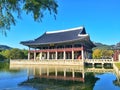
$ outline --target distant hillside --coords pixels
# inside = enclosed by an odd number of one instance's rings
[[[118,43],[113,47],[116,49],[120,49],[120,42]]]
[[[12,48],[6,45],[0,45],[0,50],[12,49]]]
[[[93,43],[97,46],[94,48],[92,49],[114,49],[115,45],[108,45],[100,43]]]
[[[97,46],[94,48],[93,47],[93,51],[95,49],[120,49],[120,42],[119,42],[115,45],[108,45],[100,43],[95,43],[97,42],[93,43]]]

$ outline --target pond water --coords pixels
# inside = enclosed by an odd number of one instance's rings
[[[5,63],[0,63],[0,90],[120,90],[120,84],[119,79],[120,81],[120,76],[118,72],[116,75],[116,71],[112,68],[107,69],[103,68],[88,68],[77,66],[44,66],[39,65],[31,66],[22,66],[18,65],[14,66],[9,66],[9,64]]]

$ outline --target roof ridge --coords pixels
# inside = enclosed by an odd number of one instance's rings
[[[82,26],[80,27],[72,28],[63,30],[53,31],[49,31],[45,33],[47,34],[57,33],[70,31],[81,29],[85,28]]]

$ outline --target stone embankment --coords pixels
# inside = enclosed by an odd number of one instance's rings
[[[83,65],[83,62],[80,60],[41,60],[37,61],[31,60],[10,60],[10,64],[13,65]]]

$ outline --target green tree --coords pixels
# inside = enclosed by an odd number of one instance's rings
[[[24,54],[21,50],[14,48],[15,49],[11,49],[10,52],[11,56],[9,57],[12,59],[20,59],[24,58]]]
[[[101,52],[102,58],[107,59],[112,57],[113,51],[114,50],[110,50],[104,49],[105,50],[101,50]]]
[[[11,55],[10,50],[4,50],[1,52],[1,56],[2,55],[8,59],[10,59]]]
[[[1,54],[0,55],[0,62],[2,59],[2,61],[7,58]]]
[[[14,49],[2,51],[1,54],[8,59],[25,59],[26,57],[26,56],[22,50],[15,48]]]
[[[101,57],[101,50],[100,49],[96,49],[94,50],[92,55],[94,59],[100,59]]]
[[[27,15],[28,14],[32,14],[32,15],[34,19],[34,21],[41,21],[44,15],[44,11],[48,11],[55,16],[56,16],[57,12],[57,8],[58,6],[55,0],[0,0],[0,28],[4,34],[6,34],[6,30],[10,30],[11,26],[11,25],[15,25],[16,23],[15,17],[17,16],[17,18],[21,18],[21,15],[22,11],[25,11]]]
[[[113,51],[112,50],[102,49],[95,49],[94,51],[93,49],[93,54],[92,55],[94,59],[108,59],[112,57]]]
[[[24,53],[24,59],[27,59],[28,57],[28,50],[22,49],[24,50],[20,50]]]

